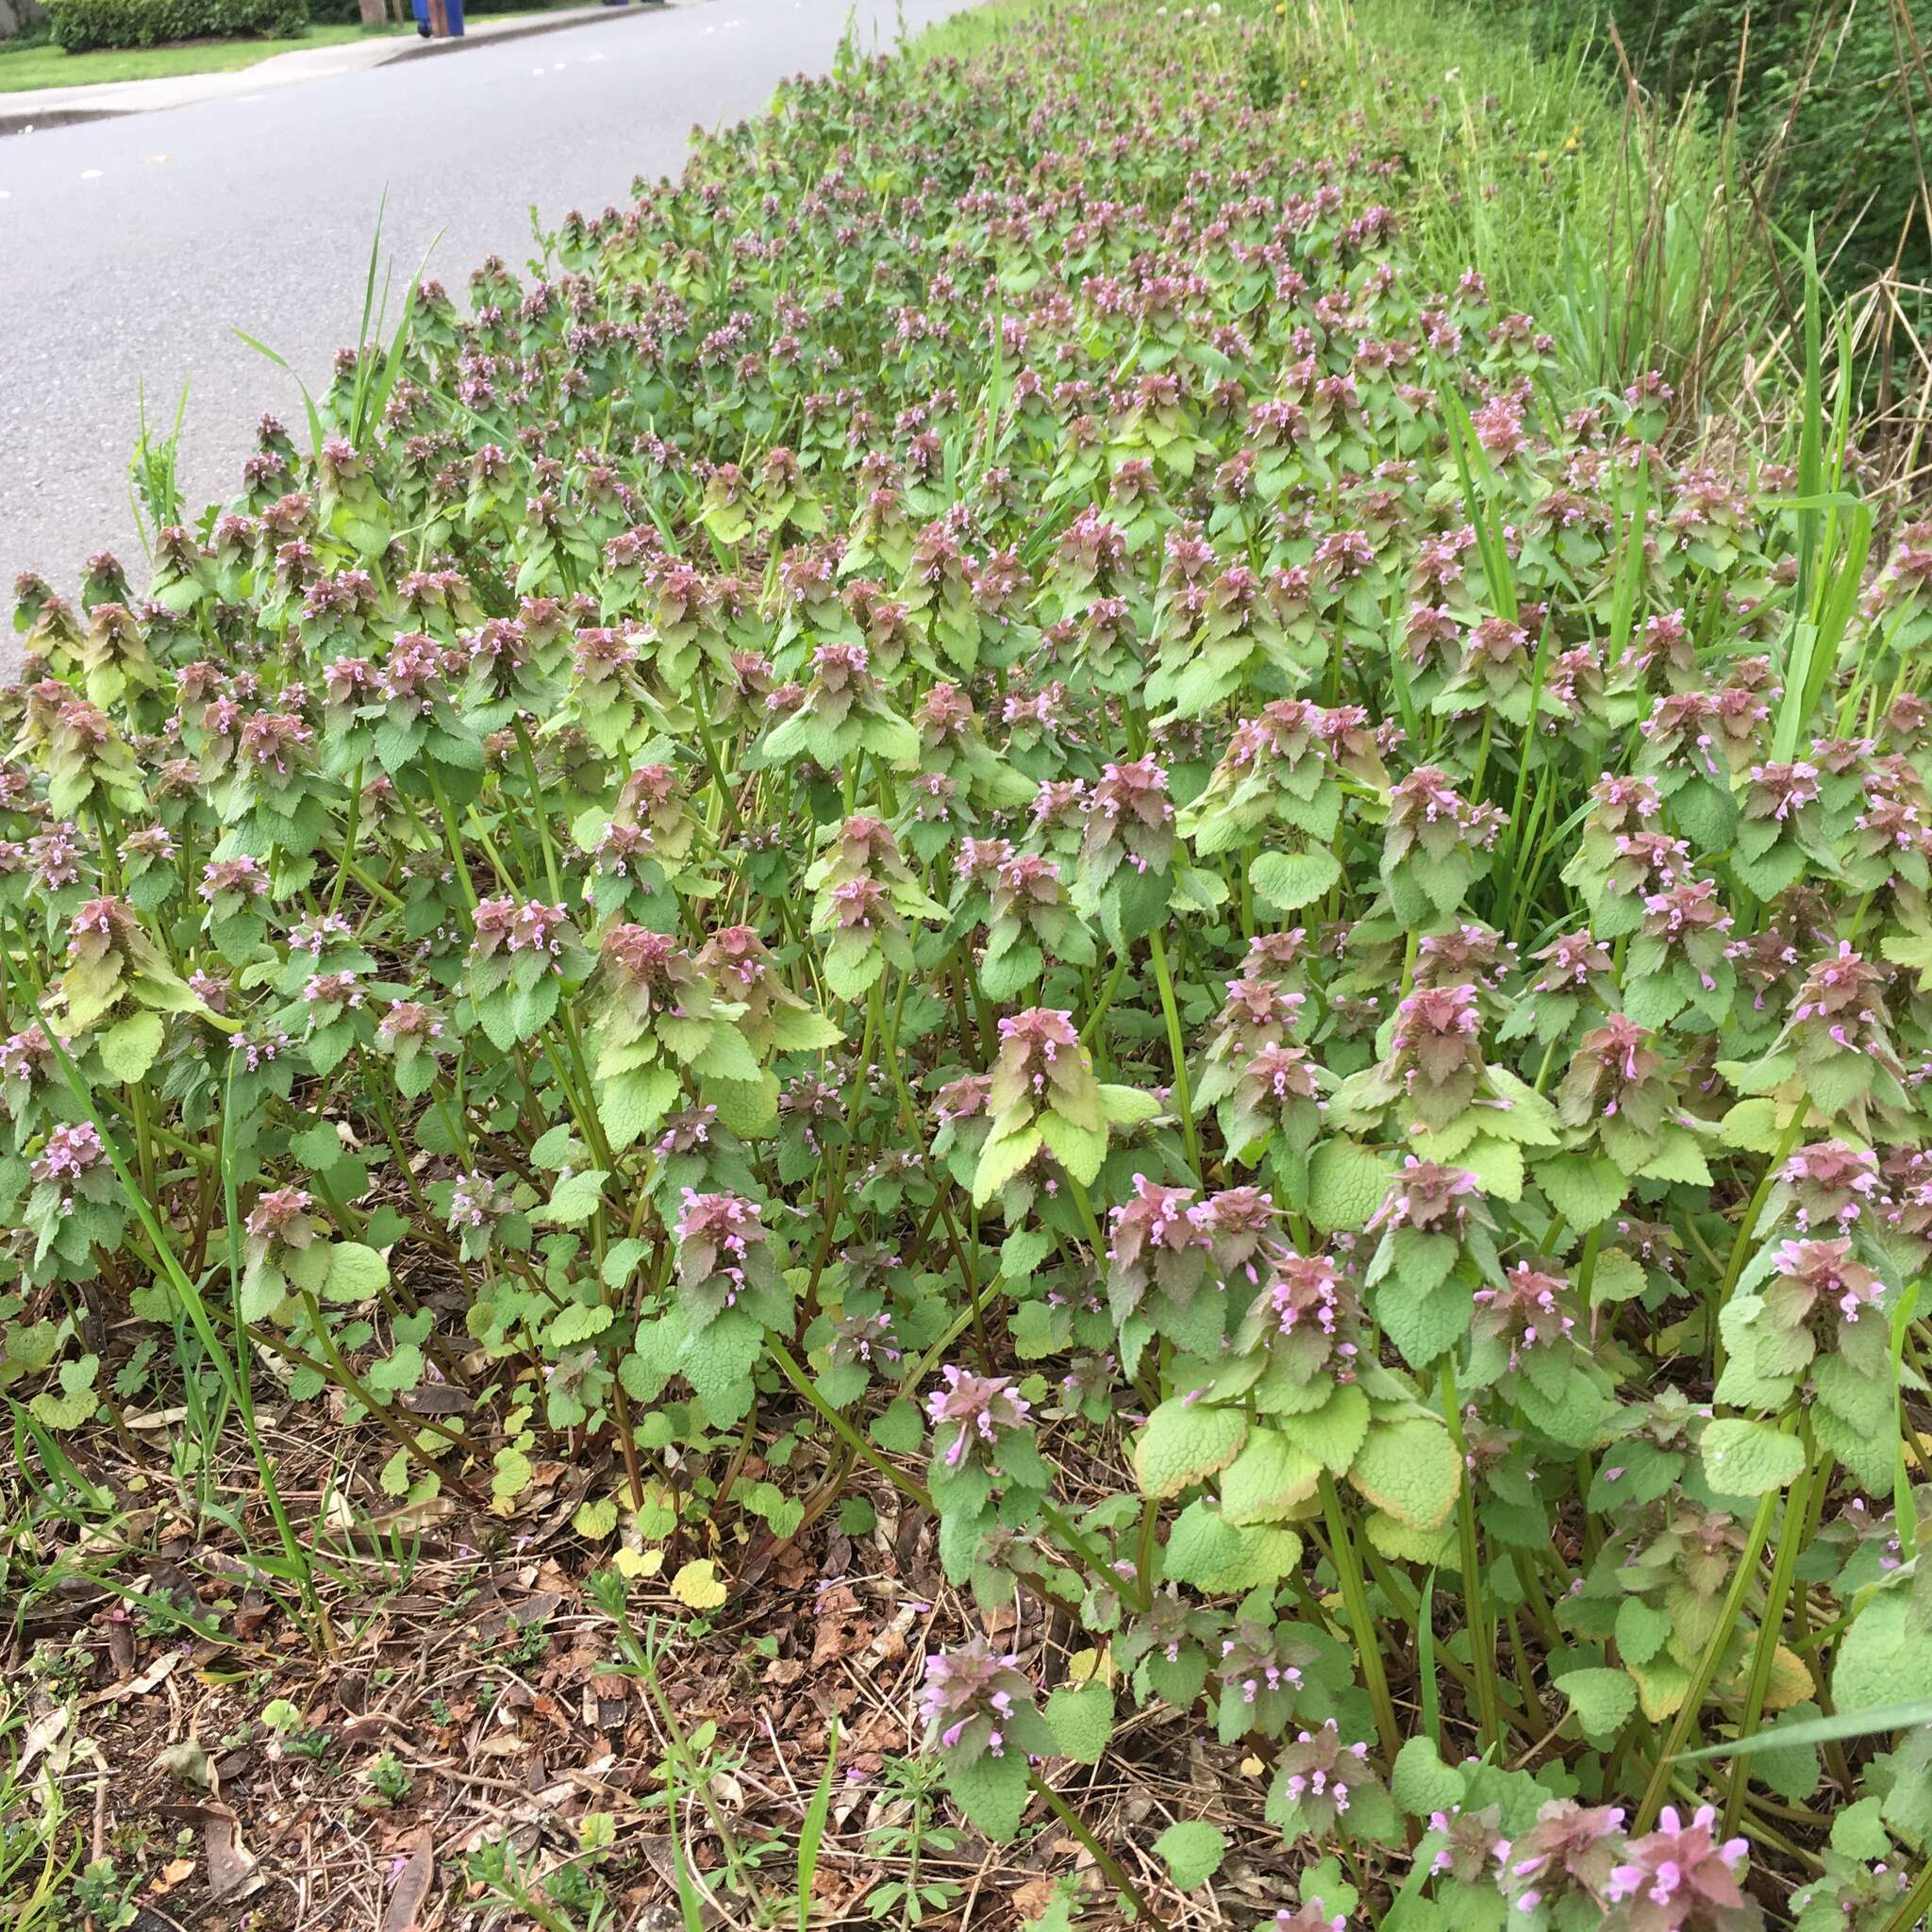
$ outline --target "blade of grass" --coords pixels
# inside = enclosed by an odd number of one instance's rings
[[[1748,1757],[1761,1748],[1785,1749],[1896,1732],[1932,1724],[1932,1698],[1916,1698],[1880,1707],[1756,1730],[1730,1741],[1674,1754],[1670,1762],[1690,1763]]]

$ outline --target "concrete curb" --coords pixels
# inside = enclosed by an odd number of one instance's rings
[[[600,23],[662,12],[668,0],[630,0],[628,5],[575,9],[508,22],[489,32],[474,30],[462,38],[435,41],[398,35],[391,42],[370,43],[374,57],[357,62],[355,72],[367,71],[399,62],[469,51]],[[225,86],[159,101],[104,104],[59,104],[60,89],[48,89],[27,97],[46,107],[0,106],[0,138],[104,120],[127,118],[232,96],[242,91]],[[284,57],[274,57],[257,67],[178,79],[229,82],[241,75],[254,75],[261,86],[260,69]],[[265,83],[270,89],[336,76],[320,73],[312,75],[296,75]],[[93,84],[142,87],[148,82]]]
[[[593,24],[600,18],[615,20],[630,17],[641,17],[665,10],[669,0],[629,0],[625,6],[599,6],[594,13],[575,11],[556,17],[535,17],[488,36],[425,41],[419,38],[379,64],[391,64],[397,59],[417,59],[469,51],[473,48],[511,42]]]

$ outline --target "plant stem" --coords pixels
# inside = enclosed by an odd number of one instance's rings
[[[1719,1320],[1731,1296],[1750,1253],[1751,1244],[1762,1208],[1778,1174],[1803,1132],[1809,1103],[1801,1098],[1746,1208],[1731,1247],[1725,1270],[1710,1316],[1713,1374],[1722,1374],[1724,1358]]]
[[[432,762],[425,761],[425,766],[433,797],[439,811],[467,908],[473,915],[479,901],[471,874],[460,832],[446,794]]]
[[[1190,1162],[1197,1181],[1205,1184],[1206,1175],[1193,1118],[1183,1035],[1174,996],[1174,987],[1161,933],[1157,925],[1148,935],[1173,1066],[1174,1092]]]
[[[1092,1856],[1096,1864],[1126,1901],[1132,1916],[1144,1924],[1158,1924],[1157,1915],[1114,1856],[1056,1791],[1036,1771],[1028,1770],[1029,1784]]]
[[[1077,1558],[1080,1566],[1094,1582],[1128,1599],[1135,1608],[1145,1610],[1151,1598],[1137,1585],[1132,1587],[1097,1553],[1074,1525],[1056,1506],[1042,1498],[1038,1507],[1042,1519]]]
[[[908,1500],[937,1514],[931,1496],[924,1487],[903,1474],[857,1432],[850,1423],[824,1400],[783,1341],[774,1334],[768,1332],[767,1345],[779,1369],[799,1394],[860,1457],[887,1477]]]
[[[1483,1578],[1473,1488],[1453,1364],[1445,1357],[1441,1368],[1441,1382],[1446,1425],[1457,1457],[1459,1475],[1457,1508],[1462,1571],[1462,1588],[1477,1695],[1481,1739],[1486,1749],[1493,1749],[1501,1740],[1500,1703],[1496,1681],[1496,1624]]]
[[[241,1417],[284,1554],[299,1580],[305,1610],[313,1618],[323,1649],[333,1647],[326,1615],[315,1591],[312,1566],[287,1515],[273,1462],[269,1459],[243,1381],[245,1370],[224,1350],[199,1290],[178,1261],[155,1213],[128,1168],[118,1141],[95,1105],[71,1056],[35,999],[28,1000],[73,1093],[84,1108],[174,1291],[183,1306],[232,1406]],[[236,1221],[231,1108],[225,1107],[224,1166],[229,1211],[231,1257],[240,1241]],[[238,1325],[240,1273],[232,1276]],[[233,1057],[230,1053],[228,1094],[232,1100]]]
[[[338,911],[350,873],[349,864],[354,856],[359,836],[363,764],[358,761],[349,782],[349,795],[346,825],[339,866],[328,902],[328,910],[332,914]]]
[[[1324,1468],[1319,1478],[1319,1492],[1342,1595],[1359,1656],[1387,1764],[1392,1766],[1402,1740],[1384,1669],[1377,1635],[1369,1607],[1361,1571],[1331,1476]]]
[[[1804,1542],[1812,1474],[1812,1448],[1807,1429],[1807,1459],[1786,1497],[1783,1520],[1766,1600],[1755,1644],[1739,1737],[1749,1738],[1757,1728],[1768,1692],[1787,1598]],[[1733,1763],[1724,1813],[1724,1838],[1735,1835],[1743,1807],[1748,1783],[1749,1754],[1740,1754]]]
[[[1690,1738],[1725,1647],[1732,1635],[1777,1505],[1778,1491],[1773,1489],[1760,1501],[1746,1543],[1706,1648],[1663,1744],[1637,1811],[1632,1836],[1641,1836],[1649,1830],[1670,1789],[1672,1761]]]
[[[548,814],[543,806],[541,788],[536,767],[533,748],[520,714],[514,721],[514,729],[530,791],[530,807],[540,833],[546,880],[553,903],[562,903],[563,895],[549,824]]]

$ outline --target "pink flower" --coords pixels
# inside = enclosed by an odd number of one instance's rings
[[[1010,1378],[978,1376],[948,1364],[941,1370],[945,1386],[927,1397],[927,1412],[934,1428],[935,1448],[947,1470],[958,1470],[969,1460],[990,1461],[1003,1436],[1026,1429],[1029,1404],[1015,1392]]]

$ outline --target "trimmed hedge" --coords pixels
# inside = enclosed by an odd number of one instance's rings
[[[45,0],[55,43],[72,54],[103,48],[145,47],[196,40],[245,37],[291,37],[299,34],[309,20],[305,0]]]

